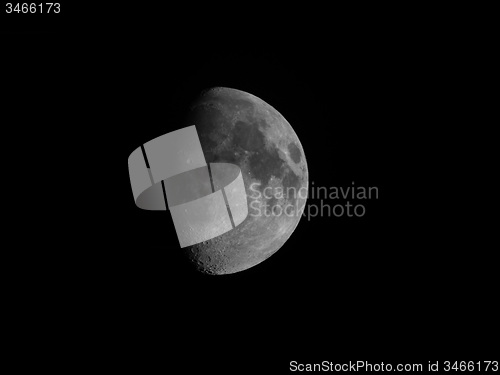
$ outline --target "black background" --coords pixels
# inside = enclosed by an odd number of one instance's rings
[[[461,334],[457,325],[465,296],[484,291],[484,311],[489,312],[491,276],[487,271],[478,277],[479,259],[458,251],[448,235],[453,229],[443,217],[442,172],[437,161],[447,134],[441,112],[450,99],[444,92],[454,86],[449,56],[452,45],[447,33],[430,33],[405,16],[388,23],[358,11],[348,14],[317,10],[293,16],[265,11],[258,17],[215,16],[197,8],[195,18],[184,10],[141,8],[100,9],[62,4],[69,10],[60,17],[33,16],[34,22],[19,15],[3,24],[8,76],[15,84],[8,88],[18,130],[30,132],[29,145],[41,162],[33,181],[48,181],[53,176],[64,176],[63,186],[42,184],[34,201],[37,238],[22,241],[23,266],[32,277],[23,279],[30,296],[47,309],[62,306],[59,319],[78,322],[76,330],[108,339],[110,352],[119,347],[156,356],[199,358],[198,365],[226,369],[229,363],[253,365],[268,364],[285,371],[289,360],[311,358],[321,361],[341,352],[360,356],[366,343],[376,352],[386,348],[430,346],[441,330],[449,332],[448,338]],[[190,102],[204,89],[216,86],[230,87],[253,93],[277,109],[291,124],[303,145],[311,182],[318,186],[377,186],[380,198],[364,202],[367,211],[363,218],[304,217],[287,243],[268,260],[246,271],[226,276],[207,276],[194,271],[181,256],[169,214],[137,210],[131,194],[126,159],[136,146],[178,127]]]

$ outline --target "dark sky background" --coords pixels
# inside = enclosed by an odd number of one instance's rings
[[[199,17],[182,23],[175,14],[163,10],[164,19],[147,11],[97,12],[72,9],[62,16],[3,24],[4,55],[14,84],[7,89],[16,111],[16,131],[30,132],[29,145],[42,164],[33,180],[48,181],[54,176],[64,176],[62,187],[43,184],[44,198],[35,200],[40,252],[26,246],[24,264],[37,275],[38,285],[26,282],[30,294],[45,306],[62,305],[98,332],[101,328],[133,348],[140,341],[154,353],[168,343],[178,348],[168,353],[184,352],[195,357],[209,345],[229,352],[209,357],[223,369],[229,356],[233,362],[266,363],[286,371],[288,361],[296,358],[333,359],[333,342],[340,343],[349,355],[361,355],[360,342],[407,340],[413,332],[448,323],[457,307],[448,302],[473,290],[472,277],[464,277],[463,264],[474,265],[480,261],[457,254],[446,235],[448,228],[436,218],[443,207],[436,206],[431,188],[443,176],[435,171],[433,159],[443,137],[436,109],[447,104],[440,94],[447,84],[447,44],[415,27],[403,28],[405,18],[389,26],[382,22],[363,23],[355,16],[345,19],[337,13],[315,22],[307,13],[297,18],[223,19]],[[325,186],[376,186],[380,192],[377,200],[361,201],[367,209],[364,218],[303,218],[291,238],[277,253],[259,265],[238,274],[217,277],[202,275],[189,268],[175,246],[157,247],[164,237],[175,236],[168,220],[162,221],[162,213],[138,212],[130,190],[126,158],[137,146],[177,126],[190,102],[204,89],[216,86],[230,87],[253,93],[277,109],[291,124],[302,143],[309,168],[310,182]],[[144,231],[144,246],[138,246],[136,231]],[[486,275],[477,284],[489,285]]]

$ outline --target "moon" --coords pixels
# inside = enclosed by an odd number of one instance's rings
[[[196,268],[203,273],[218,275],[236,273],[257,265],[279,250],[292,234],[299,222],[306,202],[308,179],[308,170],[303,148],[296,134],[286,119],[273,107],[252,94],[232,88],[217,87],[205,91],[193,102],[186,117],[186,125],[195,125],[207,163],[227,162],[237,165],[241,169],[247,197],[248,215],[242,223],[232,230],[210,240],[183,249]]]

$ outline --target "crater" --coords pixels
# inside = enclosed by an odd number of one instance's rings
[[[288,145],[288,150],[291,158],[297,165],[301,160],[301,154],[300,150],[297,145],[293,142]]]

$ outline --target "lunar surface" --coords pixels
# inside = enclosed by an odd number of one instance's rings
[[[202,93],[190,108],[186,120],[186,126],[195,124],[207,163],[227,162],[239,166],[242,172],[248,203],[248,215],[242,223],[232,230],[212,239],[183,249],[188,257],[200,271],[210,274],[230,274],[250,268],[265,260],[281,248],[291,235],[298,224],[306,201],[308,178],[308,170],[302,146],[295,132],[285,118],[274,108],[254,95],[239,90],[227,88],[213,88]]]

